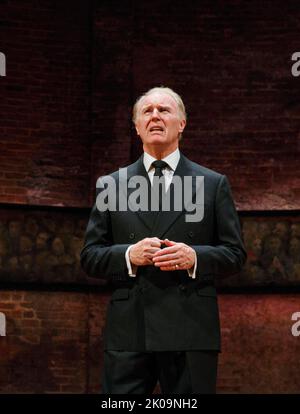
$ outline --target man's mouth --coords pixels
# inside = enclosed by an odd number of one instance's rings
[[[158,131],[159,132],[163,132],[164,128],[163,130],[163,127],[158,126],[154,126],[150,128],[150,132]]]

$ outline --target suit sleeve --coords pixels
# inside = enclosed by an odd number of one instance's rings
[[[197,258],[197,264],[196,277],[206,281],[214,280],[215,277],[225,277],[239,272],[246,261],[247,255],[243,243],[239,221],[233,200],[229,184],[226,176],[221,176],[216,190],[215,209],[215,241],[214,245],[196,245],[192,246],[196,252]]]
[[[85,242],[80,258],[82,267],[89,276],[94,278],[103,279],[114,281],[124,281],[129,279],[128,272],[125,256],[126,251],[130,244],[114,244],[112,235],[110,215],[109,211],[99,211],[95,205],[92,210],[86,231]]]

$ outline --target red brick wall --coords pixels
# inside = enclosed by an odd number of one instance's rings
[[[300,305],[299,294],[265,294],[234,295],[221,295],[219,302],[220,307],[222,334],[223,351],[220,356],[218,383],[218,392],[223,393],[252,393],[256,394],[273,393],[277,394],[292,393],[299,394],[300,387],[299,368],[299,353],[300,337],[293,336],[291,331],[292,325],[296,322],[291,320],[292,314],[300,311]]]
[[[142,150],[131,123],[131,107],[136,97],[153,85],[167,84],[183,95],[189,117],[182,150],[194,160],[228,175],[232,184],[235,198],[240,209],[296,209],[300,206],[299,159],[299,120],[298,111],[299,79],[291,75],[291,55],[299,49],[297,20],[300,14],[300,7],[293,1],[242,2],[237,0],[212,2],[208,1],[186,3],[182,9],[182,2],[154,0],[150,3],[133,1],[70,2],[42,1],[37,4],[31,1],[6,1],[1,4],[0,25],[1,52],[7,55],[7,77],[0,77],[0,146],[0,201],[7,202],[59,205],[90,206],[93,197],[96,177],[125,165],[136,157]]]
[[[0,393],[18,393],[22,392],[39,393],[99,393],[101,389],[102,343],[102,333],[108,296],[100,293],[5,291],[0,291],[0,311],[6,315],[7,323],[7,337],[0,337]],[[298,353],[300,337],[294,337],[291,332],[291,317],[294,312],[300,311],[298,295],[220,295],[220,302],[223,350],[220,356],[218,379],[218,393],[299,393],[300,383],[298,372]]]
[[[152,86],[164,84],[173,88],[181,94],[187,107],[188,123],[182,144],[182,150],[195,161],[228,175],[239,208],[244,210],[287,209],[299,208],[300,204],[299,156],[300,156],[298,102],[300,83],[291,73],[291,54],[299,49],[297,18],[300,14],[300,5],[292,1],[217,1],[188,2],[184,4],[180,1],[157,1],[148,2],[116,2],[106,1],[97,3],[94,24],[95,36],[102,44],[96,44],[93,50],[102,72],[104,84],[94,85],[94,93],[110,88],[112,96],[101,105],[97,105],[94,109],[100,112],[104,106],[112,110],[111,135],[115,139],[109,145],[116,158],[115,168],[126,161],[128,150],[127,138],[131,130],[132,142],[131,154],[133,159],[141,152],[139,142],[127,119],[129,88],[133,99]],[[126,118],[124,123],[117,122],[121,113]],[[115,100],[115,87],[119,89],[117,106]],[[124,147],[118,142],[119,137],[124,143]],[[106,124],[107,118],[101,120]]]
[[[89,3],[77,1],[25,1],[18,0],[0,2],[0,51],[6,54],[7,72],[6,77],[0,77],[0,201],[5,202],[70,206],[81,206],[87,204],[89,175],[90,149],[89,139],[90,129],[90,30]]]
[[[133,100],[132,79],[132,60],[133,48],[132,41],[133,17],[131,13],[130,2],[126,1],[103,1],[94,3],[93,24],[93,54],[92,105],[92,140],[91,167],[92,171],[90,184],[93,194],[96,181],[98,176],[111,172],[129,164],[131,160],[131,131],[132,127],[130,114]]]
[[[102,330],[104,322],[104,312],[107,300],[106,295],[80,292],[69,292],[24,291],[0,290],[0,311],[6,315],[6,336],[0,336],[0,393],[92,393],[100,390],[102,360],[101,356],[102,338]]]

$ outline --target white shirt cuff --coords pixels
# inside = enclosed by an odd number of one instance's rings
[[[197,256],[195,251],[195,260],[193,268],[189,269],[187,269],[189,277],[191,277],[193,279],[197,278],[196,277],[197,261]]]
[[[137,273],[138,266],[131,264],[129,256],[129,252],[131,248],[134,245],[130,245],[127,249],[125,253],[125,258],[127,266],[128,271],[128,275],[131,277],[136,277],[136,273]]]

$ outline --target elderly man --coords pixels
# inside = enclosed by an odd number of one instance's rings
[[[81,254],[81,264],[89,276],[109,280],[115,286],[107,312],[104,343],[103,393],[152,393],[158,380],[163,393],[214,393],[216,389],[217,363],[220,346],[220,333],[218,307],[214,280],[239,272],[246,259],[238,219],[227,180],[225,176],[196,164],[185,157],[179,150],[179,142],[186,124],[186,114],[184,105],[179,95],[169,88],[155,87],[147,92],[136,101],[133,111],[133,119],[137,133],[142,140],[144,153],[136,162],[127,167],[127,179],[142,177],[152,190],[157,183],[164,188],[158,194],[158,212],[148,203],[148,209],[132,210],[129,202],[127,210],[93,207],[87,229],[85,244]],[[183,182],[185,177],[202,178],[204,183],[203,213],[198,221],[188,220],[185,208],[174,208],[174,201],[180,199],[174,188],[170,209],[165,209],[162,200],[177,177]],[[121,186],[118,171],[109,175]],[[193,184],[190,197],[195,201],[197,186]],[[128,202],[133,189],[129,187],[127,195]],[[121,193],[117,192],[117,200]]]

